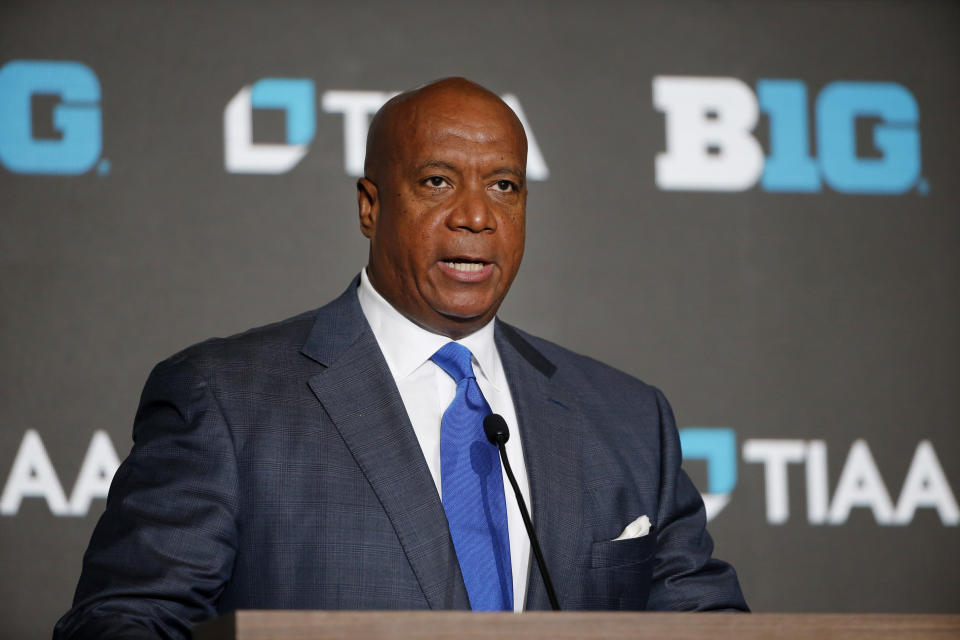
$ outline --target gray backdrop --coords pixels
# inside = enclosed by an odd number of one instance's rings
[[[0,484],[1,638],[43,637],[68,607],[116,450],[123,458],[141,385],[153,364],[190,343],[272,321],[321,304],[338,294],[365,263],[365,243],[358,230],[353,182],[345,166],[345,115],[322,106],[332,91],[395,91],[447,75],[464,75],[518,100],[550,175],[529,185],[527,256],[501,318],[621,368],[665,390],[683,429],[688,471],[716,507],[710,526],[720,556],[736,564],[748,602],[757,611],[959,612],[958,561],[960,282],[957,161],[960,10],[956,4],[911,2],[481,3],[388,2],[266,3],[235,2],[4,3],[0,11],[0,292]],[[252,139],[233,139],[259,154],[265,144],[309,143],[301,160],[286,170],[257,154],[259,171],[228,172],[224,111],[244,87],[253,87],[253,104],[237,103],[252,121]],[[255,85],[266,78],[299,79],[315,96],[296,99]],[[770,179],[759,180],[764,155],[804,159]],[[656,108],[654,79],[695,96]],[[657,154],[674,157],[684,188],[657,170]],[[755,127],[735,124],[758,99],[763,103]],[[783,79],[780,104],[763,91],[764,79]],[[670,118],[680,135],[693,135],[693,146],[667,136]],[[704,187],[732,170],[738,179]]]

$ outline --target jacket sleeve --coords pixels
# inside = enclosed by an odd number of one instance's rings
[[[192,624],[217,615],[216,602],[232,572],[236,548],[236,522],[238,483],[233,443],[222,413],[208,383],[185,357],[178,356],[155,367],[146,383],[135,420],[132,451],[114,476],[105,510],[96,527],[86,553],[73,607],[55,626],[54,639],[167,638],[188,638]]]
[[[713,541],[706,529],[705,511],[700,494],[681,467],[682,459],[679,438],[672,411],[666,399],[659,390],[655,390],[660,414],[661,442],[661,469],[659,511],[657,515],[657,549],[648,604],[649,610],[724,610],[749,611],[740,588],[736,574],[732,566],[712,557]]]

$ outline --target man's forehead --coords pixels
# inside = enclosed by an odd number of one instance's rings
[[[525,150],[515,135],[502,129],[461,126],[457,123],[445,123],[435,120],[417,130],[415,135],[410,138],[407,144],[398,144],[394,154],[395,168],[405,173],[415,174],[432,169],[457,172],[471,170],[477,170],[484,174],[508,173],[522,180],[525,168]]]
[[[399,107],[397,116],[392,123],[400,134],[432,136],[456,135],[478,141],[493,140],[510,137],[524,137],[522,126],[510,108],[494,96],[448,93],[435,96],[428,95],[411,101]]]
[[[492,153],[513,155],[520,164],[525,164],[526,140],[522,125],[514,112],[495,94],[478,85],[461,78],[454,78],[435,83],[414,91],[399,95],[388,103],[375,118],[371,129],[368,150],[377,153],[376,157],[367,156],[376,166],[389,158],[407,165],[417,164],[425,158],[448,150],[452,155],[470,148],[470,153]]]
[[[509,121],[503,118],[492,118],[473,117],[468,113],[456,111],[420,110],[408,120],[403,130],[410,137],[420,142],[447,143],[454,144],[458,142],[478,144],[494,144],[501,143],[510,145],[519,142],[516,132]]]

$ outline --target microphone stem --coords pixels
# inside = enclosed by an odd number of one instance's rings
[[[498,450],[509,480],[516,496],[522,519],[531,541],[531,545],[544,583],[551,606],[554,611],[559,611],[560,607],[540,547],[537,537],[517,483],[506,455],[504,442],[498,442]]]

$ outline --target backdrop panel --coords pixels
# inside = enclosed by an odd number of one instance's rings
[[[510,98],[533,137],[526,258],[501,317],[528,330],[619,367],[663,389],[678,415],[687,468],[708,502],[718,555],[736,565],[749,603],[757,611],[960,612],[957,490],[960,486],[960,231],[957,171],[960,8],[949,2],[436,3],[432,2],[233,3],[5,2],[0,10],[0,367],[0,562],[0,638],[44,637],[70,604],[83,553],[118,458],[126,455],[139,390],[153,364],[190,343],[266,323],[320,305],[338,294],[365,263],[366,247],[357,225],[354,181],[368,115],[392,92],[448,75],[464,75]]]

